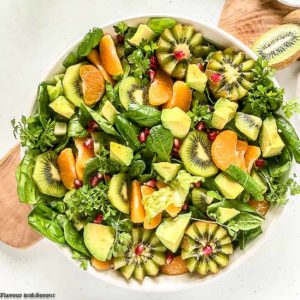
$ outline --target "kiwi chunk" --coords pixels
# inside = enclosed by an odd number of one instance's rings
[[[223,51],[216,51],[209,59],[205,71],[208,78],[208,85],[210,90],[216,99],[223,98],[234,101],[238,100],[246,96],[250,88],[251,88],[254,77],[253,68],[255,63],[252,59],[247,60],[245,53],[241,52],[236,53],[233,48],[228,48]]]
[[[55,152],[49,151],[44,153],[37,156],[35,165],[33,173],[33,179],[41,193],[51,196],[56,197],[62,197],[66,194],[66,190],[63,184],[58,170],[57,161],[57,155]]]
[[[129,213],[129,198],[128,187],[126,179],[126,174],[124,173],[120,173],[113,176],[109,184],[109,186],[108,197],[112,205],[114,206],[120,211],[127,214]]]
[[[121,103],[126,110],[128,110],[130,104],[132,103],[136,103],[141,105],[146,104],[147,104],[148,100],[148,91],[149,87],[142,84],[141,81],[136,78],[132,76],[131,76],[124,78],[121,82],[119,88],[119,95]]]
[[[257,138],[262,124],[262,120],[258,117],[253,115],[246,114],[241,112],[236,113],[235,122],[235,126],[236,126],[238,130],[244,134],[250,139],[254,141],[256,141]]]
[[[208,138],[206,133],[201,131],[193,131],[188,134],[183,143],[180,149],[180,156],[185,167],[187,171],[194,175],[208,177],[215,175],[218,171],[217,167],[216,167],[212,161],[211,154],[211,143]]]
[[[132,239],[127,251],[122,255],[114,258],[114,267],[117,271],[119,269],[122,275],[128,280],[133,276],[137,281],[143,281],[145,276],[156,276],[159,271],[159,267],[165,263],[165,254],[166,249],[157,237],[154,230],[147,230],[140,227],[138,228],[133,228],[131,233]]]
[[[160,36],[158,43],[158,48],[156,52],[159,64],[164,71],[173,77],[181,79],[185,77],[187,70],[188,65],[191,60],[195,57],[204,56],[208,54],[203,48],[202,43],[203,38],[201,33],[195,32],[193,26],[189,25],[176,24],[176,25],[169,29],[170,28],[165,29]]]
[[[269,65],[275,68],[280,69],[297,60],[300,56],[300,26],[295,24],[285,24],[276,27],[264,33],[253,45],[251,49],[264,59],[269,61]]]
[[[86,63],[80,63],[75,65],[68,67],[65,73],[65,75],[62,82],[65,96],[71,102],[76,106],[79,107],[81,103],[85,102],[84,101],[82,87],[82,81],[80,75],[80,67]]]
[[[213,201],[215,199],[207,195],[207,190],[206,190],[202,188],[194,188],[191,193],[192,201],[193,205],[199,209],[201,211],[205,213],[208,205],[210,205]]]
[[[233,249],[230,238],[226,230],[221,226],[213,222],[199,221],[190,225],[186,232],[181,245],[182,250],[181,255],[182,259],[185,260],[188,269],[191,273],[195,271],[204,276],[210,273],[217,273],[222,268],[228,265],[229,261],[229,255],[233,253]]]

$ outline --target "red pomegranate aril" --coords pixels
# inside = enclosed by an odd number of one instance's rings
[[[199,63],[198,66],[198,68],[201,70],[199,71],[204,71],[204,68],[203,64]]]
[[[151,82],[153,82],[155,77],[157,73],[155,70],[151,69],[148,70],[148,75]]]
[[[98,185],[99,181],[98,177],[97,176],[96,174],[95,176],[93,176],[90,180],[90,186],[94,187]]]
[[[203,182],[199,181],[195,183],[193,183],[193,185],[194,187],[199,188],[201,187],[202,183]]]
[[[212,131],[208,133],[208,138],[210,141],[214,141],[219,133],[218,131]]]
[[[264,159],[257,159],[255,162],[256,167],[261,168],[263,168],[265,166],[266,162]]]
[[[176,158],[180,158],[179,151],[177,149],[173,148],[171,154],[172,157]]]
[[[212,81],[217,83],[218,82],[222,80],[222,74],[216,73],[212,73],[214,74],[211,74],[210,78]]]
[[[155,55],[154,55],[150,57],[150,68],[156,70],[158,67],[158,63],[157,59]]]
[[[135,249],[135,253],[137,256],[141,255],[145,248],[143,244],[138,244],[140,245],[137,245]]]
[[[99,127],[99,125],[94,120],[90,121],[89,121],[87,125],[87,129],[89,133],[90,132],[97,130]]]
[[[75,189],[80,189],[78,188],[82,187],[83,184],[81,180],[77,179],[74,180],[74,185]]]
[[[95,218],[93,222],[93,223],[97,224],[101,224],[103,219],[103,215],[102,214],[98,214]]]
[[[148,181],[143,184],[146,185],[152,188],[155,188],[157,181],[155,178],[153,178]]]
[[[143,131],[139,134],[138,138],[141,143],[145,143],[147,138],[147,137],[144,131]]]
[[[166,264],[170,264],[173,260],[174,258],[174,254],[172,252],[168,251],[167,250],[165,257],[165,262]]]
[[[195,127],[196,130],[199,131],[205,131],[206,129],[206,124],[202,121],[201,121],[197,123]]]
[[[94,148],[93,147],[94,142],[92,138],[90,138],[86,139],[86,140],[83,144],[84,147],[90,149]]]
[[[185,56],[185,55],[184,51],[180,50],[179,51],[175,51],[174,54],[174,56],[176,60],[180,60],[184,58]]]
[[[181,146],[181,141],[179,139],[175,138],[174,137],[173,144],[173,148],[176,148],[174,149],[179,150]]]
[[[108,182],[111,180],[112,176],[111,174],[105,174],[104,177],[105,181]]]
[[[185,202],[182,207],[181,209],[184,211],[187,211],[189,207],[189,204]]]
[[[123,44],[124,42],[124,36],[120,34],[117,34],[117,41],[119,44]]]
[[[150,134],[150,130],[147,128],[146,128],[143,130],[147,138]]]
[[[100,180],[98,181],[102,181],[104,178],[104,176],[100,173],[98,172],[95,176]]]
[[[206,245],[202,250],[202,251],[205,256],[209,256],[213,253],[213,249],[210,245]]]

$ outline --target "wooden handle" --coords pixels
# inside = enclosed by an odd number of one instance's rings
[[[16,169],[20,161],[20,145],[16,145],[10,150],[4,158],[0,160],[0,173],[2,176],[0,183],[0,240],[9,245],[16,248],[25,248],[34,244],[41,239],[41,235],[31,229],[27,222],[28,213],[32,210],[30,206],[25,204],[21,204],[18,199],[15,174]]]

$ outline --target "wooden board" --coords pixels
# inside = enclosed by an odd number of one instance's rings
[[[219,24],[220,27],[240,40],[248,46],[251,46],[255,40],[265,32],[277,25],[281,24],[281,19],[293,9],[280,3],[275,0],[226,0],[224,6],[220,19]]]
[[[30,246],[37,242],[41,237],[38,233],[31,229],[27,222],[27,216],[31,209],[30,205],[21,204],[18,199],[15,175],[16,169],[20,161],[20,145],[15,145],[0,162],[0,172],[1,176],[0,187],[0,240],[9,245],[18,248],[25,248]]]

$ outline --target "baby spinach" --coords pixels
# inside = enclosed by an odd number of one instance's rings
[[[36,230],[49,239],[60,244],[65,244],[65,242],[64,233],[57,220],[56,219],[57,213],[50,208],[43,204],[38,204],[31,212],[28,217],[28,223]]]
[[[232,219],[237,227],[241,230],[250,230],[259,227],[264,219],[261,216],[247,213],[248,212],[242,212],[234,218]]]
[[[131,104],[128,111],[124,114],[128,119],[136,123],[141,126],[147,127],[151,127],[156,125],[160,123],[161,121],[161,111],[153,107],[144,105],[135,104]]]
[[[129,176],[134,177],[136,177],[142,175],[146,168],[146,165],[144,161],[142,160],[133,160],[133,161],[129,167],[128,171]]]
[[[237,236],[237,240],[239,244],[240,249],[243,250],[245,246],[245,244],[249,241],[254,239],[258,236],[263,233],[261,226],[259,226],[255,228],[250,230],[244,231],[246,230],[240,230],[240,231]]]
[[[54,152],[59,153],[67,146],[70,140],[71,139],[67,136],[69,135],[65,135],[56,146],[54,149]]]
[[[157,157],[158,161],[170,161],[170,154],[172,150],[173,146],[173,137],[171,133],[168,129],[166,129],[161,125],[157,125],[150,130],[150,134],[147,139],[146,144],[146,148],[156,154],[157,154]]]
[[[70,121],[68,125],[68,129],[67,132],[69,137],[86,137],[87,135],[87,130],[81,125],[80,120],[78,115],[74,115]]]
[[[163,17],[164,18],[153,18],[149,19],[148,24],[149,27],[157,34],[161,34],[164,30],[168,28],[172,28],[177,22],[175,19]]]
[[[38,113],[40,121],[43,127],[45,128],[49,119],[51,116],[50,111],[48,106],[50,101],[49,96],[47,90],[47,83],[45,82],[43,82],[39,84],[38,89],[37,99],[38,107]]]

